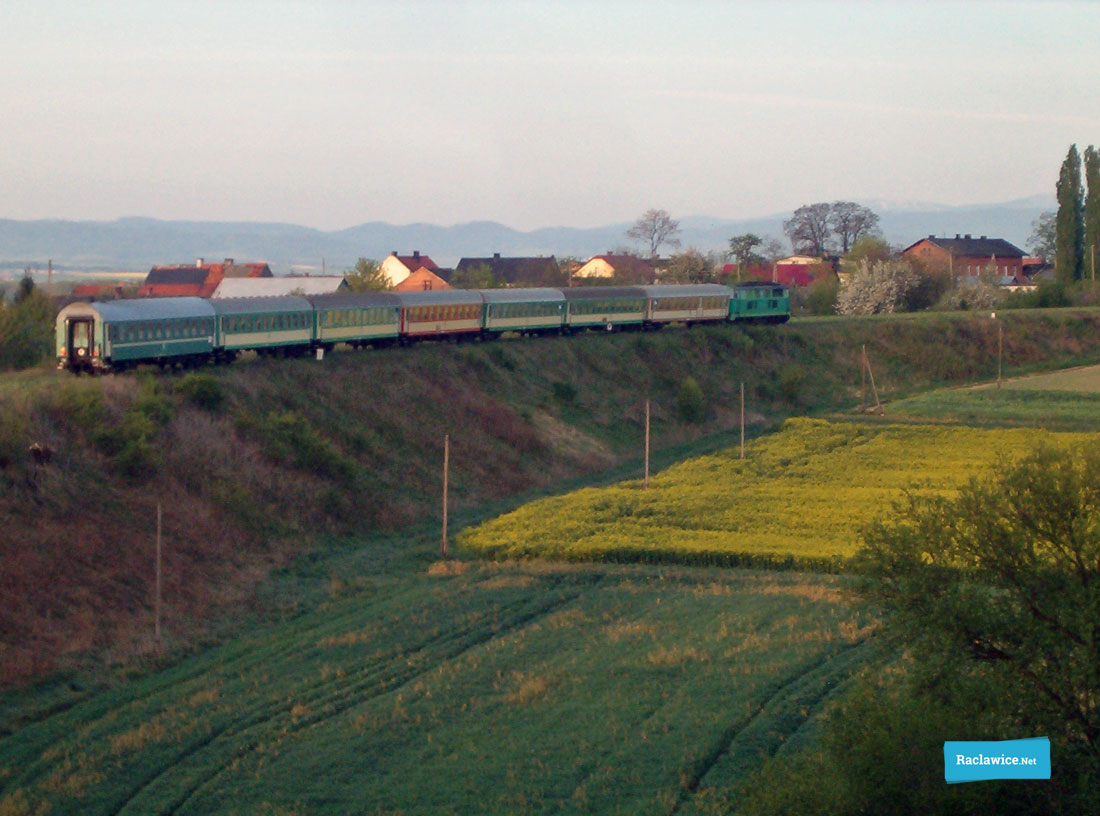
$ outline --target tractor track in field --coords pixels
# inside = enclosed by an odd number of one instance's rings
[[[866,646],[871,641],[864,639],[825,656],[775,685],[774,690],[768,697],[757,705],[755,711],[727,728],[708,752],[695,766],[691,773],[689,782],[681,790],[678,800],[670,813],[675,814],[698,792],[702,781],[721,759],[730,753],[736,741],[776,704],[783,702],[791,688],[798,685],[802,680],[840,661],[842,665],[832,672],[824,672],[823,677],[834,676],[845,680],[853,670],[843,664],[852,653]],[[822,695],[813,702],[815,706],[828,695]],[[809,716],[802,718],[799,727],[807,720]],[[798,728],[783,735],[788,736]]]
[[[213,782],[234,762],[254,751],[260,740],[251,734],[255,729],[280,719],[286,720],[286,732],[292,733],[330,719],[352,707],[390,693],[497,638],[508,635],[570,604],[603,578],[597,574],[592,580],[566,594],[560,587],[547,589],[552,596],[534,604],[527,599],[498,610],[498,617],[508,617],[504,622],[490,621],[478,629],[461,634],[452,628],[413,647],[381,658],[356,676],[349,686],[347,676],[316,684],[310,697],[299,696],[291,701],[262,704],[253,708],[247,719],[234,722],[194,743],[139,783],[125,800],[107,812],[115,816],[121,816],[139,806],[139,799],[167,773],[178,769],[181,763],[197,757],[207,747],[221,741],[237,741],[220,765],[191,784],[169,803],[160,807],[160,812],[177,813],[202,790]],[[304,700],[318,709],[316,714],[294,718],[290,711]],[[418,654],[426,657],[422,662],[409,662]],[[433,655],[433,649],[443,650]]]
[[[172,669],[167,669],[168,676],[161,675],[139,694],[126,693],[125,699],[119,699],[119,691],[111,689],[93,689],[72,700],[65,701],[21,723],[12,733],[18,732],[26,739],[21,747],[6,757],[23,770],[23,774],[5,781],[12,784],[23,783],[33,776],[36,762],[42,754],[57,739],[51,732],[26,740],[27,732],[39,728],[49,730],[51,718],[78,709],[82,722],[99,721],[112,712],[122,708],[137,707],[169,692],[201,681],[210,671],[213,664],[202,659],[199,663],[180,675],[171,675]],[[256,665],[257,659],[247,647],[241,647],[238,652],[218,663],[218,672],[228,675],[235,671],[246,671]],[[302,650],[302,641],[315,639],[316,629],[311,629],[278,648],[264,653],[263,661],[268,662]],[[324,623],[325,627],[337,628],[342,622],[358,619],[364,613],[361,607],[338,614],[335,619],[327,619]],[[373,606],[391,603],[414,589],[379,599]],[[94,701],[90,710],[82,706],[90,700]]]

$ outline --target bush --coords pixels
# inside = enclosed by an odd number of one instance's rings
[[[577,388],[568,382],[553,382],[551,388],[553,396],[556,400],[564,405],[574,405],[577,395]]]
[[[298,469],[333,478],[350,478],[355,472],[354,464],[330,441],[319,433],[302,414],[295,411],[269,414],[260,421],[256,430],[266,453],[275,460]]]
[[[834,274],[828,274],[818,279],[806,290],[795,290],[804,310],[813,315],[830,315],[836,313],[836,307],[839,290],[839,277]]]
[[[689,376],[685,378],[678,389],[677,398],[677,413],[682,421],[690,423],[699,423],[703,421],[706,415],[707,408],[706,399],[700,386],[694,378]]]
[[[197,407],[213,413],[218,411],[226,402],[226,394],[222,381],[213,375],[200,373],[190,373],[183,377],[176,385],[176,391]]]

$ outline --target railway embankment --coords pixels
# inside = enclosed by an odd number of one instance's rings
[[[996,377],[999,353],[1005,375],[1084,364],[1100,359],[1100,310],[1053,310],[976,315],[960,314],[796,321],[781,327],[718,327],[458,345],[424,343],[413,348],[329,354],[322,360],[243,360],[233,365],[175,375],[152,371],[97,378],[75,377],[45,370],[0,375],[0,681],[8,685],[88,660],[126,663],[153,654],[153,558],[158,503],[162,510],[164,615],[169,649],[201,642],[229,613],[254,604],[271,573],[336,541],[364,539],[439,517],[444,434],[451,435],[450,505],[459,515],[635,466],[641,459],[645,399],[650,399],[654,460],[666,463],[730,438],[740,424],[740,388],[744,382],[750,432],[763,433],[789,415],[850,411],[860,404],[864,346],[882,399]]]

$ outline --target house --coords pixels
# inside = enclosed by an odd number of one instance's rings
[[[138,290],[138,297],[155,297],[188,296],[210,297],[224,278],[271,278],[272,273],[267,263],[252,263],[236,264],[232,258],[226,258],[223,263],[209,264],[199,257],[194,265],[154,266]]]
[[[415,291],[436,291],[452,289],[451,285],[439,275],[422,265],[392,289],[396,291],[408,292]]]
[[[903,250],[902,255],[919,261],[925,266],[949,270],[956,277],[977,277],[985,268],[992,268],[999,278],[1022,278],[1025,253],[1007,240],[982,236],[975,238],[968,234],[961,236],[957,233],[954,238],[938,238],[932,235],[920,240]]]
[[[740,279],[745,282],[757,281],[779,283],[789,287],[809,286],[821,277],[835,271],[835,265],[832,259],[801,255],[794,255],[786,258],[778,259],[772,264],[763,264],[749,267],[742,271]],[[737,267],[734,263],[723,266],[723,275],[730,277],[737,277]]]
[[[455,274],[461,274],[472,268],[484,266],[490,270],[496,280],[508,287],[557,287],[565,285],[567,281],[554,256],[544,257],[501,257],[500,253],[494,253],[493,257],[463,257],[455,268]]]
[[[438,275],[440,269],[429,256],[421,255],[418,249],[410,255],[400,256],[395,249],[391,254],[384,259],[380,265],[380,269],[387,279],[391,288],[395,287],[417,270],[423,268]]]
[[[576,279],[604,279],[613,278],[635,284],[651,284],[655,282],[657,274],[653,266],[642,259],[631,255],[608,254],[594,256],[581,266],[572,276]]]
[[[267,297],[291,295],[301,295],[308,296],[348,291],[348,285],[343,276],[287,276],[264,278],[224,278],[210,297],[214,299],[249,297]]]

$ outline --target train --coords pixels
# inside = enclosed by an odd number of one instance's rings
[[[231,361],[246,350],[272,356],[307,356],[342,343],[355,347],[405,345],[425,340],[489,340],[510,332],[521,335],[570,334],[582,331],[654,330],[673,323],[690,325],[727,322],[782,323],[790,318],[790,291],[781,284],[752,282],[727,286],[716,284],[660,285],[342,293],[307,296],[207,299],[195,297],[168,297],[69,304],[59,312],[56,322],[57,368],[79,374],[121,372],[142,364],[187,367]]]

